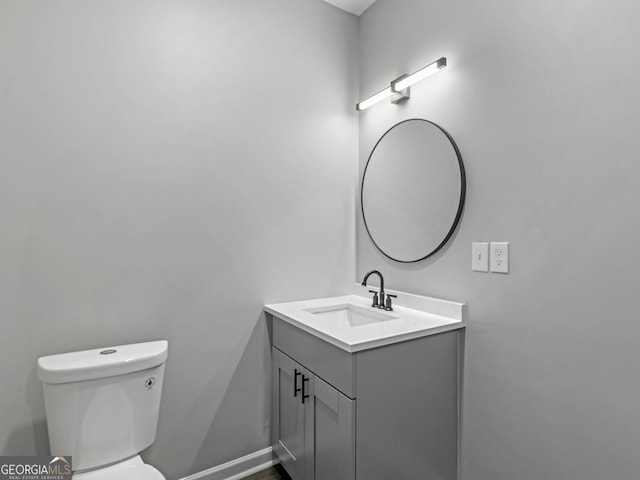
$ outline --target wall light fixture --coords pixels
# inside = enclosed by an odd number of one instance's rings
[[[402,75],[391,82],[390,86],[358,103],[355,108],[360,112],[379,102],[387,98],[391,97],[391,103],[397,104],[405,101],[410,98],[410,86],[440,70],[446,66],[446,58],[442,57],[436,61],[417,71],[409,75]]]

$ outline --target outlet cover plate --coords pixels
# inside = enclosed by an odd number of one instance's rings
[[[491,272],[496,273],[509,273],[509,242],[491,242],[490,247],[490,262]]]

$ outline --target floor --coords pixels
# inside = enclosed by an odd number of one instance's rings
[[[271,468],[261,471],[241,480],[289,480],[289,476],[279,467],[271,467]]]

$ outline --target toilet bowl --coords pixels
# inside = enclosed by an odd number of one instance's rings
[[[39,357],[37,372],[43,388],[51,455],[72,457],[73,480],[164,480],[164,476],[154,467],[143,462],[139,453],[155,441],[165,365],[168,352],[168,341],[151,342],[111,347]]]

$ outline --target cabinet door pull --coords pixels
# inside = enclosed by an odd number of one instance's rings
[[[302,388],[298,387],[298,377],[303,373],[294,368],[294,397],[297,397],[297,393],[302,391]]]
[[[302,401],[303,405],[305,403],[305,399],[309,398],[309,395],[305,393],[305,385],[308,381],[309,383],[309,378],[306,378],[303,374],[302,379]]]

